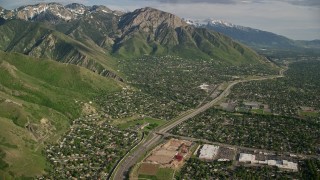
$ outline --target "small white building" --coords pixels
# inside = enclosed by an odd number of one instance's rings
[[[220,146],[217,146],[205,144],[200,151],[200,153],[199,158],[205,160],[213,160],[218,153],[219,147]]]
[[[239,162],[247,162],[254,163],[255,161],[255,155],[243,153],[240,153],[239,160]]]
[[[224,162],[231,161],[230,159],[219,159],[216,161],[220,162]]]
[[[258,161],[258,164],[267,165],[268,165],[268,161],[266,160],[264,161]]]
[[[269,160],[267,161],[269,166],[275,166],[277,164],[276,160]]]
[[[296,163],[285,160],[283,160],[281,164],[281,161],[277,162],[276,166],[280,168],[294,171],[298,171],[298,164]]]

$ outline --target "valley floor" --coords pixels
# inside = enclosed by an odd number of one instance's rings
[[[231,127],[235,125],[231,117],[226,116],[230,113],[211,109],[212,105],[220,103],[231,93],[230,88],[240,83],[272,80],[276,81],[277,78],[284,78],[285,70],[281,70],[279,76],[274,76],[241,80],[230,83],[219,96],[209,103],[199,107],[198,109],[186,113],[178,118],[176,118],[155,131],[150,137],[130,154],[130,156],[126,156],[116,174],[114,179],[122,178],[122,175],[128,173],[128,169],[139,161],[139,157],[143,156],[144,153],[149,150],[160,141],[164,137],[174,137],[189,140],[196,142],[222,145],[223,146],[243,150],[247,153],[261,151],[266,153],[269,152],[276,153],[279,158],[283,154],[299,157],[295,162],[306,160],[302,162],[310,161],[307,159],[318,159],[317,150],[317,142],[319,139],[319,121],[308,122],[308,121],[283,116],[272,115],[272,113],[260,116],[256,113],[250,114],[241,112],[234,114],[235,119],[242,119],[249,122],[239,122],[243,128],[249,127],[254,129],[248,129],[249,133],[261,132],[263,134],[267,135],[267,137],[263,137],[258,134],[248,134],[240,128],[235,128],[235,138],[241,138],[249,143],[245,144],[241,144],[241,139],[232,142],[231,144],[245,145],[247,147],[243,147],[230,145],[228,143],[233,137],[232,131],[226,129],[225,131],[220,125],[228,127],[229,125]],[[263,127],[259,127],[256,123],[250,124],[250,121],[255,118],[258,118],[261,124],[268,127],[274,127],[275,129],[267,129]],[[208,113],[218,114],[220,113],[224,116],[221,122],[215,122],[213,117]],[[284,174],[277,174],[277,177],[301,177],[301,174],[294,174],[289,175],[284,172]],[[174,133],[180,132],[180,136],[172,135],[166,132],[170,130]],[[219,143],[205,140],[216,137]],[[217,131],[221,131],[226,134],[226,140],[220,138],[224,137]],[[292,123],[293,127],[298,127],[297,131],[293,130],[290,125],[285,123]],[[308,125],[297,125],[296,122],[307,123],[312,123]],[[291,134],[286,134],[286,130],[288,130],[298,138],[293,138]],[[184,173],[178,173],[178,177],[184,177]],[[267,145],[260,142],[261,140],[267,140]],[[265,118],[267,122],[261,122],[261,118]],[[269,122],[277,124],[275,125],[268,125]],[[313,145],[309,149],[305,149],[311,144]],[[282,142],[278,140],[287,140],[288,142]],[[303,167],[304,163],[300,163],[299,166]],[[271,172],[270,176],[274,176],[274,172]],[[221,144],[220,142],[226,142],[228,144]],[[306,127],[306,129],[301,130],[301,127]],[[200,139],[190,138],[195,136]],[[280,146],[279,146],[274,143],[280,143]],[[253,176],[258,175],[260,178],[259,174],[253,174]],[[277,132],[280,132],[279,136],[277,136]],[[290,149],[284,147],[286,146],[290,147]],[[204,173],[208,175],[209,171]],[[266,130],[266,132],[260,131],[261,130]],[[305,141],[307,138],[310,142]],[[315,145],[311,141],[315,141]],[[310,144],[302,144],[301,142]],[[294,155],[297,151],[298,155]],[[191,127],[188,129],[188,124]],[[281,126],[279,128],[279,122]],[[281,123],[284,123],[282,127]],[[207,134],[211,132],[213,134]],[[301,173],[305,173],[305,170]]]

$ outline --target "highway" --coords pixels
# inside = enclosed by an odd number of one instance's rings
[[[145,155],[148,150],[149,150],[157,144],[158,144],[163,136],[160,134],[164,134],[173,128],[185,121],[205,111],[224,98],[229,95],[231,91],[230,91],[233,86],[239,83],[253,81],[258,81],[263,80],[280,78],[284,76],[284,70],[282,69],[277,76],[262,77],[250,79],[233,81],[227,87],[221,94],[211,101],[198,108],[188,112],[175,119],[170,121],[163,126],[156,132],[150,132],[149,136],[140,143],[133,152],[129,155],[124,157],[118,167],[113,173],[111,177],[115,180],[119,180],[126,179],[126,175],[128,175],[130,170],[138,161],[141,157]]]

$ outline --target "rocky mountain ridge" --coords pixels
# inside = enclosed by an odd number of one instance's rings
[[[76,3],[69,4],[65,6],[61,4],[57,3],[38,3],[40,4],[23,6],[12,10],[8,10],[1,8],[0,7],[1,16],[5,19],[7,20],[12,19],[33,20],[39,15],[49,13],[53,15],[66,21],[77,19],[97,11],[105,13],[112,13],[119,16],[123,14],[122,12],[118,11],[113,11],[108,8],[104,6],[98,6],[96,5],[91,7]]]
[[[57,3],[51,3],[47,4],[41,3],[40,4],[25,6],[12,10],[2,10],[0,30],[0,50],[11,52],[17,52],[37,57],[48,58],[56,60],[60,62],[80,65],[100,74],[123,81],[117,74],[116,65],[116,58],[126,58],[130,59],[147,55],[176,55],[187,58],[218,60],[224,63],[251,63],[261,62],[265,59],[250,49],[240,44],[221,34],[202,28],[191,26],[184,20],[173,14],[161,11],[150,7],[138,9],[134,11],[123,14],[117,11],[113,11],[104,6],[86,6],[74,3],[64,6]]]
[[[170,27],[174,28],[185,27],[187,26],[187,23],[178,17],[170,13],[163,12],[153,8],[148,7],[146,8],[138,9],[133,12],[128,13],[124,15],[121,19],[119,24],[121,29],[124,31],[130,31],[130,28],[135,28],[137,27],[142,30],[146,32],[150,32],[154,33],[161,28],[165,28]]]

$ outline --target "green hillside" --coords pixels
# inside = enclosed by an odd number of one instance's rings
[[[257,53],[241,44],[234,41],[228,37],[216,32],[210,31],[204,28],[196,28],[192,26],[188,26],[183,20],[178,17],[168,13],[151,8],[143,8],[130,13],[125,14],[120,20],[119,27],[122,33],[120,37],[116,39],[115,43],[113,46],[113,53],[121,57],[130,58],[140,57],[146,55],[155,55],[159,56],[168,55],[176,55],[184,58],[203,59],[219,61],[226,65],[245,64],[257,64],[262,62],[264,58],[258,55]],[[148,18],[148,22],[144,20]]]
[[[161,44],[162,42],[157,40],[157,39],[146,41],[148,34],[144,32],[138,31],[132,34],[122,42],[116,45],[114,49],[115,54],[122,58],[127,58],[127,59],[140,57],[144,55],[155,55],[157,56],[174,55],[184,58],[203,59],[218,61],[226,65],[256,64],[261,63],[262,67],[267,60],[249,48],[231,40],[231,39],[221,34],[200,29],[189,30],[183,29],[184,33],[179,34],[179,42],[175,42],[175,36],[170,37],[172,34],[167,34],[169,40],[168,44]]]
[[[120,90],[120,85],[112,79],[107,79],[81,67],[68,64],[61,64],[54,61],[39,59],[35,59],[31,57],[15,53],[10,53],[0,52],[0,120],[1,124],[0,129],[0,150],[6,154],[0,156],[0,174],[4,174],[8,176],[10,174],[30,176],[34,176],[44,171],[46,166],[45,159],[41,153],[45,142],[55,142],[68,128],[70,120],[78,117],[82,114],[90,113],[90,111],[94,111],[95,105],[90,105],[90,101],[102,90],[108,93],[114,92]],[[92,106],[89,110],[84,106]]]
[[[4,21],[0,26],[0,50],[8,52],[17,52],[40,58],[49,58],[60,62],[80,65],[100,74],[122,81],[123,74],[118,73],[117,59],[125,59],[137,58],[147,55],[155,55],[159,56],[170,55],[175,55],[186,58],[213,60],[219,61],[226,65],[249,64],[258,64],[265,59],[250,49],[221,34],[202,28],[197,28],[188,25],[180,18],[172,14],[164,12],[151,8],[143,8],[120,16],[110,13],[105,13],[101,11],[95,11],[91,13],[69,21],[59,20],[52,22],[52,18],[57,19],[55,15],[49,13],[43,18],[39,17],[32,21],[26,21],[15,19]]]
[[[116,76],[114,72],[115,63],[114,59],[103,49],[93,42],[88,40],[78,41],[79,37],[75,38],[67,35],[61,32],[54,30],[54,27],[49,26],[44,23],[30,22],[19,20],[9,20],[0,26],[0,50],[8,52],[17,52],[39,58],[49,58],[60,62],[80,65],[105,76]],[[81,34],[77,36],[86,36]],[[91,34],[95,34],[92,31]]]

